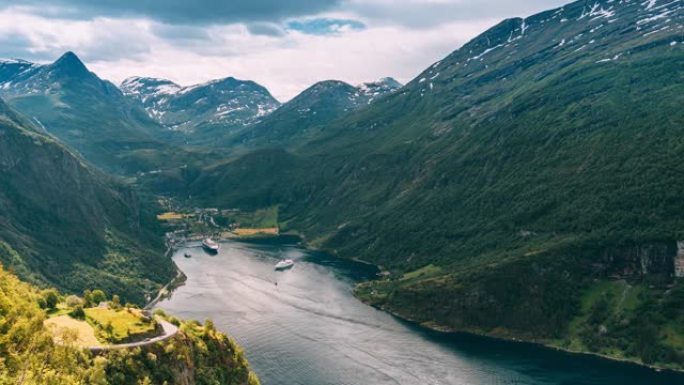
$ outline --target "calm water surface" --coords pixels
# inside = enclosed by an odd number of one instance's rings
[[[213,319],[218,329],[228,332],[245,348],[250,363],[265,385],[330,385],[531,384],[586,385],[593,384],[642,385],[669,385],[684,384],[684,377],[590,357],[572,355],[527,344],[521,344],[465,335],[448,335],[423,330],[363,304],[354,298],[351,292],[354,282],[373,277],[377,270],[373,267],[290,246],[280,245],[257,245],[233,242],[223,244],[219,254],[211,257],[196,246],[179,250],[173,258],[188,277],[186,284],[157,306],[179,317],[198,320]],[[274,272],[273,265],[282,257],[294,259],[297,263],[290,271]],[[192,254],[192,258],[183,258],[184,253]]]

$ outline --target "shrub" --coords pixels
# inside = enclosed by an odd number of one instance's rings
[[[83,300],[79,297],[75,295],[69,295],[65,300],[66,305],[71,308],[74,308],[78,306],[82,306],[83,304]]]
[[[79,319],[85,319],[86,314],[85,313],[82,305],[77,305],[75,309],[70,312],[69,314],[72,318]]]

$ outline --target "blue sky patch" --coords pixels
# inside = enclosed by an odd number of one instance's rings
[[[335,34],[350,30],[363,30],[366,26],[360,21],[349,19],[315,18],[317,19],[299,20],[291,21],[286,24],[287,29],[313,35],[326,35]]]

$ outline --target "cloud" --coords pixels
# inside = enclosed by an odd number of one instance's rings
[[[419,31],[390,26],[347,32],[335,35],[312,35],[294,31],[283,37],[256,36],[238,28],[224,28],[211,30],[212,40],[181,51],[174,45],[161,41],[156,44],[151,54],[140,61],[127,58],[112,62],[101,62],[87,63],[96,73],[117,82],[131,75],[151,76],[168,78],[180,84],[186,85],[228,76],[253,80],[265,86],[281,101],[286,101],[315,82],[328,79],[337,79],[356,84],[386,76],[392,76],[403,82],[410,80],[426,67],[445,56],[495,22],[495,20],[480,20],[473,22],[461,22],[442,25],[436,28]]]
[[[80,52],[83,59],[91,61],[114,60],[121,57],[139,59],[151,51],[149,32],[150,24],[147,20],[130,20],[99,18],[87,21],[51,19],[26,13],[9,10],[0,11],[0,36],[4,36],[3,41],[2,57],[15,57],[37,61],[45,61],[59,56],[66,51],[73,50]]]
[[[98,75],[116,82],[133,75],[163,77],[185,85],[230,76],[257,81],[268,88],[278,99],[287,100],[319,80],[338,79],[354,84],[389,75],[405,82],[503,18],[529,15],[561,4],[564,0],[531,0],[523,2],[510,0],[394,0],[250,1],[194,1],[191,7],[200,9],[180,15],[188,2],[151,0],[121,1],[92,0],[86,1],[55,0],[45,4],[37,0],[23,0],[20,7],[6,0],[0,0],[0,56],[21,58],[41,62],[54,60],[67,50],[75,51]],[[257,10],[273,2],[275,9]]]
[[[45,60],[46,56],[36,55],[30,51],[32,43],[28,37],[24,35],[14,32],[10,32],[12,33],[0,35],[0,57],[7,58],[18,58],[26,60]]]
[[[536,12],[565,4],[568,0],[420,0],[350,0],[339,7],[341,11],[347,12],[361,16],[376,23],[401,25],[412,28],[424,28],[457,21],[461,21],[494,18],[524,17]]]
[[[39,0],[24,0],[20,2],[24,9],[29,9],[35,13],[54,17],[85,18],[106,17],[145,17],[150,19],[167,23],[194,24],[218,24],[251,21],[278,21],[286,18],[317,14],[330,9],[340,4],[341,0],[195,0],[191,1],[185,0],[53,0],[48,2]],[[17,6],[17,2],[13,0],[0,0],[0,7],[8,8]]]
[[[256,23],[247,23],[246,26],[248,30],[251,34],[257,35],[276,36],[282,36],[287,32],[279,25],[274,23],[258,22]]]
[[[207,29],[207,28],[192,26],[180,25],[182,26],[156,23],[151,25],[151,32],[162,39],[191,42],[204,41],[209,40],[211,37]]]

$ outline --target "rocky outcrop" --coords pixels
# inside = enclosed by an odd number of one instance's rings
[[[682,253],[679,242],[672,241],[670,242],[658,242],[643,244],[633,244],[606,248],[597,266],[602,269],[601,273],[607,277],[625,279],[638,279],[647,276],[657,276],[670,277],[676,274],[675,262]]]

